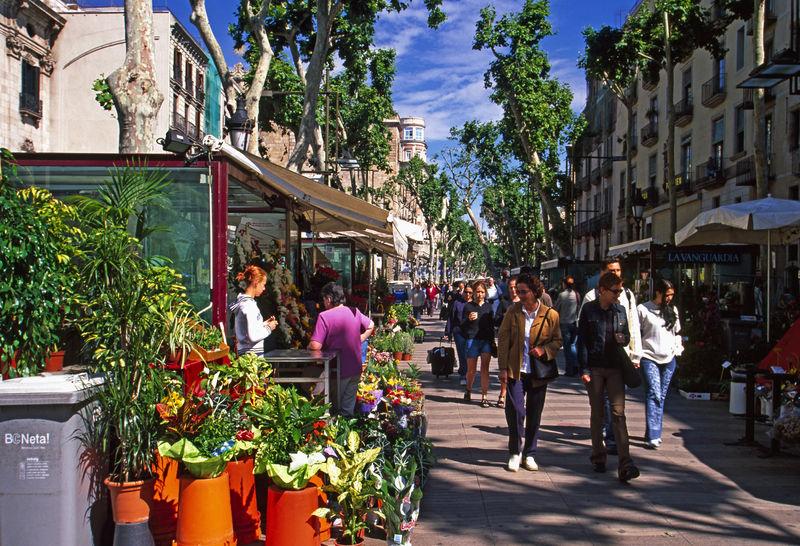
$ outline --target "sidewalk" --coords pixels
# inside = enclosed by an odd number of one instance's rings
[[[728,414],[726,402],[687,401],[672,391],[668,397],[662,448],[654,452],[643,447],[644,417],[641,388],[628,395],[626,413],[634,458],[643,475],[626,486],[616,479],[615,457],[609,457],[609,472],[596,475],[590,467],[589,404],[580,380],[561,377],[548,389],[538,453],[540,471],[511,473],[504,469],[507,458],[504,410],[463,403],[457,375],[436,380],[425,362],[427,350],[438,343],[429,341],[417,348],[413,361],[421,367],[429,420],[428,435],[435,444],[438,459],[425,490],[419,523],[412,537],[413,545],[569,544],[705,544],[800,543],[800,458],[789,456],[761,459],[754,448],[725,446],[722,442],[736,440],[743,434],[744,422]],[[428,341],[441,336],[442,322],[423,319]],[[499,389],[496,362],[493,358],[490,400],[496,401]],[[765,426],[756,426],[757,439],[764,441]]]

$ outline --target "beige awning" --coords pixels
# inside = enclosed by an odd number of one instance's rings
[[[613,257],[636,254],[645,252],[649,252],[652,241],[652,237],[643,239],[609,247],[607,254],[609,257]]]

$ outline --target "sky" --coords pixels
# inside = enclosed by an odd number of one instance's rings
[[[472,50],[475,24],[483,7],[493,3],[499,15],[520,9],[523,0],[444,0],[443,7],[448,20],[435,31],[426,26],[427,14],[422,0],[411,0],[409,10],[396,14],[385,14],[380,17],[376,29],[376,47],[393,47],[397,53],[397,73],[393,90],[393,97],[397,113],[402,117],[423,117],[426,122],[426,138],[429,147],[428,156],[430,160],[446,146],[450,128],[473,119],[487,121],[500,118],[500,109],[489,100],[490,91],[484,88],[483,75],[490,62],[489,53]],[[546,39],[543,45],[549,55],[553,74],[571,87],[574,94],[573,107],[577,113],[583,108],[586,92],[583,74],[575,65],[583,48],[582,29],[588,26],[619,25],[636,0],[551,0],[551,23],[556,34]],[[234,21],[234,2],[223,0],[206,0],[209,18],[230,64],[241,61],[233,50],[233,43],[226,31],[228,24]],[[169,0],[168,6],[196,37],[198,33],[189,22],[189,0]]]

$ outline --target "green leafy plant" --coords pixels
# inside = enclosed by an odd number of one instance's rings
[[[201,327],[190,331],[189,340],[192,344],[206,350],[217,350],[223,343],[224,339],[220,330],[214,327],[209,326],[207,327]]]
[[[384,518],[387,539],[391,545],[401,545],[410,544],[410,535],[416,524],[419,514],[422,491],[417,474],[417,463],[406,455],[405,457],[395,457],[395,461],[383,465],[382,478],[378,494],[382,504],[379,514]]]
[[[341,516],[343,527],[342,535],[344,544],[356,544],[358,533],[367,527],[365,516],[370,506],[371,499],[377,492],[376,476],[367,470],[368,465],[374,462],[381,452],[379,447],[362,450],[359,434],[355,431],[350,431],[345,445],[331,444],[337,456],[328,458],[324,470],[328,477],[330,484],[323,488],[336,496],[339,511],[335,512],[328,508],[319,508],[313,514],[319,517]]]
[[[263,402],[262,398],[266,392],[266,382],[273,372],[272,367],[266,359],[253,353],[247,353],[230,358],[230,364],[209,364],[208,378],[204,381],[208,388],[215,390],[229,393],[257,410],[261,409]]]
[[[414,338],[410,333],[402,332],[397,334],[400,338],[399,342],[402,348],[402,352],[405,354],[413,354],[414,350]]]
[[[76,209],[57,200],[46,190],[35,188],[14,189],[4,177],[0,183],[0,269],[3,273],[0,277],[0,368],[11,375],[31,375],[42,370],[48,353],[59,343],[59,331],[74,319],[77,308],[75,293],[77,275],[76,262],[83,233],[77,226],[78,215]],[[8,369],[10,362],[16,355],[16,369]],[[11,159],[6,150],[3,155],[6,163]],[[4,176],[11,171],[4,168]]]

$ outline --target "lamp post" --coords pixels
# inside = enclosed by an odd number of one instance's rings
[[[636,194],[632,200],[632,218],[636,225],[637,235],[637,239],[641,239],[641,223],[643,219],[645,204],[638,189],[635,188]]]
[[[236,148],[247,151],[250,137],[255,124],[253,120],[249,119],[246,109],[244,96],[239,95],[236,100],[237,106],[236,110],[232,116],[226,119],[225,126],[229,133],[232,145]]]

